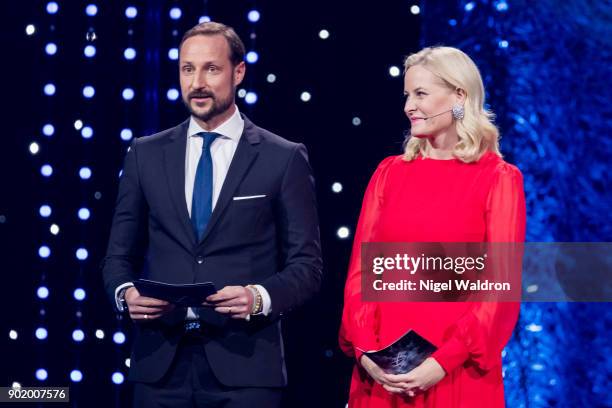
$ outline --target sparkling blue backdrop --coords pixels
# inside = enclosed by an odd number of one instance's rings
[[[528,210],[527,241],[610,241],[612,237],[610,175],[612,109],[608,99],[611,74],[612,4],[608,1],[591,2],[576,0],[563,1],[543,0],[422,2],[422,46],[443,44],[460,48],[474,58],[484,77],[488,102],[496,113],[502,133],[502,150],[507,160],[519,166],[524,176]],[[524,303],[514,336],[504,353],[506,398],[508,407],[612,407],[612,398],[609,393],[612,367],[610,340],[611,314],[609,304]]]

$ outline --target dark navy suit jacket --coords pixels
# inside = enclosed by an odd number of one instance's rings
[[[228,285],[262,284],[271,296],[272,313],[267,316],[257,316],[250,321],[231,319],[208,308],[198,309],[207,335],[204,348],[211,367],[220,382],[228,386],[284,386],[286,381],[280,321],[282,315],[312,297],[321,286],[322,264],[314,181],[304,145],[290,142],[255,125],[244,116],[245,127],[203,238],[197,243],[188,212],[185,196],[185,161],[188,121],[154,135],[134,140],[125,158],[107,252],[102,267],[106,290],[114,305],[115,288],[140,277],[172,283],[213,282],[218,289]],[[181,307],[162,318],[134,325],[134,338],[129,379],[141,382],[156,382],[167,372],[175,353],[186,311]],[[235,201],[232,197],[266,195],[260,198]]]

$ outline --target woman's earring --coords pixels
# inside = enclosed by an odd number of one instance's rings
[[[455,120],[462,120],[464,117],[465,112],[464,109],[463,105],[458,104],[454,104],[452,107],[452,115]]]

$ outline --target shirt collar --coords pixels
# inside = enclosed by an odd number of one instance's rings
[[[244,121],[241,116],[238,108],[235,104],[235,110],[232,116],[216,128],[209,131],[204,130],[194,119],[191,115],[187,134],[188,138],[194,136],[198,133],[203,132],[214,132],[237,142],[241,137],[244,127]]]

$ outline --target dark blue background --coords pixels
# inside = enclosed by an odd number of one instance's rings
[[[116,370],[126,373],[125,358],[129,356],[129,323],[117,319],[102,291],[98,263],[104,254],[121,163],[128,143],[119,138],[121,128],[129,127],[137,137],[175,125],[188,115],[180,101],[167,101],[166,89],[179,86],[176,62],[167,58],[168,49],[177,46],[183,32],[205,15],[235,27],[248,48],[259,52],[259,62],[248,65],[244,88],[259,95],[255,106],[238,101],[241,110],[259,125],[308,146],[317,181],[326,276],[322,295],[285,322],[290,385],[286,398],[286,407],[344,407],[352,362],[342,356],[336,345],[342,294],[351,241],[337,239],[337,228],[346,224],[353,232],[365,186],[377,163],[389,154],[399,154],[408,123],[403,114],[402,77],[389,77],[388,67],[401,65],[404,56],[427,45],[441,44],[459,47],[475,59],[485,80],[488,104],[497,113],[505,158],[523,171],[528,201],[528,241],[610,241],[612,237],[610,175],[612,109],[609,100],[612,7],[609,1],[421,1],[419,15],[410,14],[411,1],[364,2],[182,1],[100,1],[96,17],[85,16],[86,1],[59,1],[59,13],[50,16],[43,1],[12,3],[2,18],[3,84],[0,222],[0,269],[3,279],[0,385],[71,385],[72,406],[127,406],[129,386],[112,384],[111,376]],[[508,407],[611,407],[610,331],[612,315],[608,304],[524,304],[515,333],[503,356]],[[85,141],[72,125],[79,118],[94,129],[94,137]],[[129,84],[137,92],[134,101],[124,102],[120,91]],[[128,342],[117,346],[111,339],[114,330],[127,332]],[[94,171],[91,180],[80,181],[77,170],[85,164]],[[86,83],[96,87],[96,97],[85,100],[80,91]],[[128,21],[123,14],[127,5],[138,6],[138,18]],[[245,17],[252,7],[261,11],[261,20],[253,25]],[[60,49],[55,56],[46,56],[43,46],[53,40]],[[93,215],[84,223],[77,218],[78,208],[89,207]],[[77,345],[70,335],[76,327],[84,330],[86,339]],[[43,260],[36,255],[41,244],[51,247],[52,257]],[[167,16],[171,6],[182,7],[183,17],[175,21]],[[122,51],[129,45],[137,50],[136,60],[125,61]],[[39,168],[47,162],[55,168],[51,178],[41,177]],[[90,252],[86,262],[75,259],[75,249],[84,246]],[[47,327],[50,336],[41,342],[33,335],[37,327]],[[80,369],[85,377],[79,384],[69,382],[71,370]],[[91,59],[83,57],[83,47],[94,43],[98,53]],[[38,213],[43,202],[54,208],[50,218],[41,218]],[[71,293],[79,286],[88,292],[85,301],[76,301]],[[44,96],[43,86],[50,81],[58,87],[55,96]],[[47,368],[49,379],[39,383],[34,374],[38,368]],[[42,135],[43,124],[53,123],[56,130],[52,138]],[[39,155],[31,156],[27,148],[33,140],[42,146]],[[35,297],[40,284],[50,288],[47,300]],[[29,38],[23,30],[28,23],[37,25],[37,33]],[[313,99],[306,104],[298,99],[301,91],[310,91]],[[343,193],[331,193],[332,182],[342,182]],[[318,38],[319,29],[329,29],[331,37],[324,41]],[[59,236],[48,233],[52,222],[61,226]],[[98,341],[94,330],[103,328],[107,337]],[[15,342],[7,337],[11,328],[20,334]],[[267,73],[277,74],[276,83],[266,83]],[[87,31],[96,32],[96,41],[87,40]],[[362,120],[358,127],[351,123],[355,115]]]

